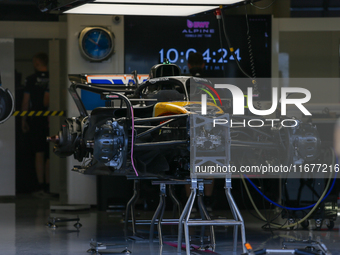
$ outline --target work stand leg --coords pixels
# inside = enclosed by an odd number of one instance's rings
[[[183,225],[184,225],[185,242],[186,244],[186,254],[189,255],[190,255],[190,241],[189,228],[188,224],[187,224],[190,218],[190,216],[194,203],[196,197],[197,187],[197,182],[195,183],[196,187],[193,187],[194,186],[192,182],[192,186],[193,199],[191,199],[187,214],[184,221]]]
[[[178,227],[178,241],[177,252],[180,253],[181,253],[182,243],[183,227],[185,227],[184,224],[184,220],[190,217],[190,215],[194,202],[196,195],[197,183],[197,179],[191,179],[191,192],[186,204],[183,210],[179,220]],[[189,240],[189,235],[188,228],[185,228],[185,235],[186,245],[190,245]],[[190,247],[187,247],[187,251],[189,248],[189,254],[190,252]]]
[[[243,218],[235,202],[231,193],[231,178],[226,178],[225,187],[225,191],[228,202],[235,221],[240,221],[241,223],[240,228],[241,226],[241,237],[243,253],[244,253],[248,252],[245,246],[246,242],[246,238],[244,222]],[[238,227],[236,224],[234,227],[234,240],[233,251],[236,252],[237,248],[238,231]]]
[[[183,226],[184,228],[185,235],[186,251],[187,255],[191,254],[190,253],[190,245],[189,228],[188,223],[190,216],[194,203],[197,194],[198,203],[198,207],[200,212],[201,218],[204,220],[211,220],[207,210],[203,202],[204,186],[203,182],[197,183],[197,179],[192,179],[191,188],[191,193],[179,220],[178,231],[178,243],[177,252],[180,253],[181,251]],[[210,225],[210,236],[211,244],[213,251],[215,248],[215,242],[214,227]],[[200,241],[202,247],[204,244],[204,238],[205,226],[201,226],[201,232]],[[198,188],[198,193],[196,192]]]
[[[163,239],[161,225],[163,218],[164,213],[166,205],[166,198],[165,194],[163,195],[162,193],[163,203],[163,204],[160,216],[159,215],[158,226],[157,224],[158,230],[158,234],[159,242],[160,246],[163,246]]]
[[[139,197],[140,185],[140,181],[138,180],[134,180],[134,189],[133,187],[134,192],[133,195],[127,204],[126,209],[125,216],[124,229],[127,236],[128,230],[128,225],[130,210],[131,212],[132,225],[133,235],[136,235],[136,228],[135,209],[135,204],[137,201]]]
[[[177,198],[174,193],[174,185],[169,185],[169,195],[173,203],[173,217],[174,219],[178,219],[181,216],[182,208],[181,204]],[[177,233],[177,229],[174,224],[173,226],[172,224],[171,231],[172,235],[176,235]]]
[[[204,191],[204,186],[203,182],[200,182],[198,185],[198,205],[201,217],[204,220],[211,220],[210,216],[207,210],[203,201]],[[212,224],[210,227],[210,239],[213,252],[215,249],[215,240],[214,227]],[[204,240],[205,226],[202,226],[201,229],[201,246],[205,245],[204,244]]]
[[[181,204],[178,200],[174,194],[174,189],[173,191],[174,185],[169,185],[169,195],[172,201],[174,206],[173,207],[173,218],[176,218],[176,210],[177,208],[178,216],[179,217],[180,217],[182,210],[182,208]]]
[[[154,214],[150,224],[150,233],[149,237],[150,241],[153,241],[154,231],[154,226],[157,218],[159,217],[158,222],[158,227],[159,241],[161,246],[163,243],[162,241],[161,224],[162,221],[165,208],[166,190],[166,185],[163,183],[161,183],[160,186],[160,198],[158,206]]]

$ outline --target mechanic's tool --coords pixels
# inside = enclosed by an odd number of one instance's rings
[[[124,245],[114,244],[106,244],[97,242],[92,239],[91,240],[90,245],[90,249],[87,250],[88,253],[95,254],[131,254],[132,252],[126,248],[123,251],[119,252],[110,250],[108,249],[117,248],[119,247]]]
[[[247,250],[247,254],[252,255],[254,255],[255,254],[252,247],[249,243],[245,243],[245,247]]]
[[[325,245],[322,242],[312,241],[310,236],[308,240],[300,240],[302,241],[292,240],[286,241],[282,243],[283,247],[283,248],[294,247],[298,248],[302,248],[309,251],[314,254],[316,253],[322,255],[329,255],[331,254]]]
[[[243,253],[243,255],[253,255],[276,254],[286,254],[309,255],[331,255],[331,254],[325,245],[321,242],[313,241],[310,236],[309,240],[294,240],[284,241],[282,244],[283,248],[281,249],[263,249],[255,251],[253,251],[249,243],[245,244],[245,245],[247,249],[247,253]],[[290,250],[286,248],[291,247]]]

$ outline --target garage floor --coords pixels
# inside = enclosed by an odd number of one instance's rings
[[[36,198],[30,195],[19,195],[15,198],[0,198],[0,254],[10,255],[15,254],[40,254],[70,254],[74,255],[87,253],[91,239],[104,243],[113,243],[118,245],[112,251],[121,252],[126,248],[136,255],[143,254],[176,254],[176,248],[170,246],[176,242],[176,227],[167,226],[163,227],[164,240],[167,244],[160,248],[157,239],[150,243],[148,239],[149,230],[147,226],[138,226],[138,237],[125,238],[123,227],[122,211],[112,212],[99,212],[95,209],[74,212],[66,211],[60,211],[50,212],[50,203],[56,203],[56,199]],[[314,241],[323,241],[332,254],[340,254],[340,234],[339,230],[340,220],[336,221],[334,229],[329,232],[324,225],[321,231],[314,230],[314,222],[310,222],[309,230],[304,230],[300,228],[292,230],[275,230],[271,231],[261,229],[264,223],[256,219],[247,212],[242,211],[246,224],[247,239],[255,250],[263,248],[279,249],[284,239],[307,239],[310,235]],[[217,241],[216,254],[232,254],[232,228],[218,227],[215,232]],[[60,223],[56,230],[52,230],[45,225],[49,216],[72,218],[79,215],[82,226],[79,231],[73,226],[74,222]],[[198,243],[199,228],[190,228],[192,243]],[[153,212],[138,211],[138,219],[151,219]],[[213,217],[224,217],[231,212],[213,211]],[[237,255],[243,253],[239,242]],[[208,252],[196,252],[192,254],[208,254]],[[128,234],[131,237],[132,233],[131,228]]]

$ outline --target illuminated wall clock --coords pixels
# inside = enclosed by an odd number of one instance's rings
[[[87,27],[82,30],[79,36],[79,44],[80,50],[83,56],[88,60],[95,62],[100,62],[105,60],[109,58],[114,52],[114,38],[115,38],[113,33],[107,29],[102,27]]]

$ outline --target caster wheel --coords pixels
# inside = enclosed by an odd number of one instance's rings
[[[123,254],[131,254],[132,252],[126,248],[126,249],[121,252]]]
[[[316,230],[320,231],[318,230],[321,230],[322,225],[323,221],[322,219],[317,219],[315,220]]]
[[[304,221],[300,223],[303,229],[308,229],[309,225],[309,221],[307,220]]]
[[[329,224],[327,224],[327,228],[330,230],[332,230],[333,229],[335,224],[334,225],[334,221],[329,221]]]
[[[52,229],[55,230],[59,227],[57,225],[53,224],[49,227]]]
[[[290,224],[293,224],[295,223],[295,220],[291,218],[288,220],[290,226]],[[293,230],[295,226],[291,227],[288,229]]]

